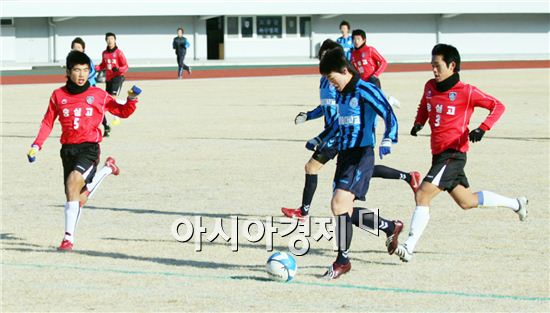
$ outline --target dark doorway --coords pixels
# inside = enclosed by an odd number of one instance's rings
[[[207,59],[224,59],[224,19],[223,15],[218,17],[212,18],[207,20],[207,55]]]

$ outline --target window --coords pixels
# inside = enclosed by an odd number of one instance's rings
[[[300,17],[299,22],[300,20],[300,37],[310,37],[311,35],[311,18],[309,17]]]
[[[286,34],[289,35],[296,35],[298,30],[297,23],[297,17],[293,17],[287,16],[286,19]]]
[[[1,21],[1,26],[13,26],[14,24],[14,22],[12,18],[2,18]]]
[[[241,33],[243,38],[248,38],[253,37],[253,17],[241,17]]]
[[[237,35],[239,34],[238,30],[238,17],[227,17],[227,34],[230,35]]]
[[[282,37],[282,16],[258,16],[257,19],[257,34],[263,37],[266,38]]]

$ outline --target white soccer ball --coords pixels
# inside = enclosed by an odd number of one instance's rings
[[[297,265],[294,257],[284,252],[276,252],[271,255],[267,261],[266,268],[267,272],[272,279],[280,281],[287,282],[291,281],[294,277],[296,273],[297,269]]]

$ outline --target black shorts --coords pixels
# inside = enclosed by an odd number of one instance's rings
[[[373,147],[366,147],[354,148],[340,151],[337,160],[337,165],[334,180],[334,189],[340,189],[348,191],[355,195],[355,199],[364,201],[368,190],[370,181],[374,168],[374,154]]]
[[[337,156],[339,151],[338,152],[337,142],[334,140],[330,140],[326,143],[324,143],[318,146],[315,151],[312,157],[312,158],[316,160],[322,164],[326,164],[328,161],[333,159]]]
[[[79,144],[64,144],[59,152],[62,160],[64,173],[64,183],[66,184],[68,178],[71,172],[76,170],[82,174],[86,183],[90,183],[94,177],[100,157],[100,148],[98,143],[83,143]]]
[[[464,186],[465,188],[469,188],[469,184],[466,176],[464,170],[467,160],[466,154],[455,150],[447,150],[432,157],[432,165],[424,180],[437,186],[441,189],[450,192],[458,185]]]
[[[124,76],[118,76],[114,77],[110,80],[106,82],[106,90],[110,95],[117,96],[119,95],[122,87],[122,85],[125,79]]]

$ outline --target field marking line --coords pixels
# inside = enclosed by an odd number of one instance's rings
[[[550,301],[550,297],[533,297],[509,295],[474,293],[461,292],[457,291],[427,290],[402,288],[382,287],[375,287],[363,285],[343,284],[337,284],[325,283],[292,281],[290,284],[304,285],[308,286],[337,288],[356,289],[371,291],[388,292],[410,294],[419,294],[441,296],[450,296],[470,298],[475,298],[505,300],[530,301],[546,302]],[[89,267],[69,265],[36,264],[26,263],[19,263],[1,262],[2,266],[8,266],[30,268],[69,269],[85,271],[134,275],[150,275],[171,276],[188,278],[209,279],[236,280],[231,276],[217,275],[189,274],[167,271],[146,271],[134,270],[114,269],[95,267]]]

